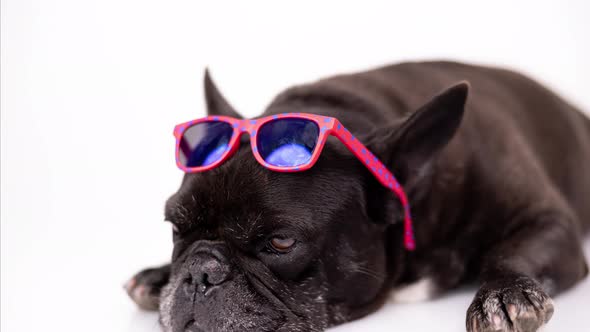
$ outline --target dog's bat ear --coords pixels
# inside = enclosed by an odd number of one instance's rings
[[[385,162],[393,168],[395,174],[402,183],[408,182],[411,177],[416,178],[424,174],[424,170],[453,137],[461,124],[470,85],[466,82],[461,82],[447,89],[422,106],[400,125],[396,129],[381,130],[373,137],[371,145],[376,145],[376,152],[383,157]]]
[[[220,115],[243,119],[243,117],[230,105],[219,91],[212,79],[208,69],[206,69],[204,76],[204,82],[205,96],[207,111],[208,115]]]

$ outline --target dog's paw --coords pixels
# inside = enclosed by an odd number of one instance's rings
[[[484,284],[477,293],[473,302],[468,310],[466,323],[468,332],[488,332],[495,331],[518,332],[534,332],[551,319],[554,309],[553,302],[536,281],[526,277],[517,277]]]
[[[162,288],[169,282],[170,271],[168,267],[163,267],[161,268],[155,268],[143,270],[137,274],[126,283],[124,287],[130,297],[141,309],[148,310],[158,310],[160,293]]]

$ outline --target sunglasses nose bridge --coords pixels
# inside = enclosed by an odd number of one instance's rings
[[[250,140],[250,144],[252,151],[256,156],[258,152],[258,150],[256,138],[256,131],[257,121],[255,120],[249,120],[248,123],[248,133]]]
[[[233,126],[235,130],[236,141],[234,145],[236,146],[236,150],[240,143],[246,143],[246,139],[243,135],[248,135],[248,139],[251,141],[251,145],[254,152],[258,151],[257,150],[254,139],[256,135],[257,120],[252,119],[250,120],[242,120],[238,122],[233,122]]]
[[[252,140],[256,137],[257,121],[258,120],[252,119],[250,120],[244,120],[237,126],[238,132],[240,136],[246,134],[248,135],[250,140]]]
[[[240,126],[240,131],[243,132],[251,132],[256,126],[258,122],[256,119],[250,119],[248,120],[243,120]]]

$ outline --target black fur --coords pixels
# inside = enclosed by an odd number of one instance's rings
[[[551,317],[553,308],[550,297],[571,286],[588,274],[581,246],[581,234],[590,228],[590,172],[590,121],[565,101],[530,79],[511,71],[447,62],[403,63],[358,74],[338,76],[290,89],[277,96],[262,116],[286,112],[306,112],[336,117],[390,167],[408,193],[416,227],[417,251],[410,253],[402,249],[401,207],[392,194],[380,185],[338,141],[329,140],[316,166],[303,173],[274,173],[257,164],[248,145],[243,145],[234,157],[219,168],[205,173],[186,175],[178,192],[167,201],[166,218],[176,225],[170,280],[159,298],[162,325],[165,331],[318,331],[365,315],[377,309],[391,288],[427,277],[434,281],[437,294],[476,278],[482,285],[467,313],[467,331],[534,331]],[[240,116],[221,95],[207,74],[205,80],[208,113]],[[271,236],[295,238],[297,242],[289,253],[279,253],[268,248]]]

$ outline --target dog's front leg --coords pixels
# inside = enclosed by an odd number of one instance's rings
[[[466,326],[469,332],[496,331],[535,332],[542,325],[549,321],[553,313],[553,302],[549,296],[557,293],[571,286],[587,274],[587,269],[580,242],[576,232],[575,222],[562,213],[552,213],[528,218],[512,225],[519,225],[501,242],[490,250],[481,263],[480,277],[482,284],[467,312]]]
[[[138,273],[125,284],[125,289],[133,301],[141,308],[145,310],[158,310],[161,289],[169,282],[171,265],[169,264],[156,268],[152,268],[146,269]]]

